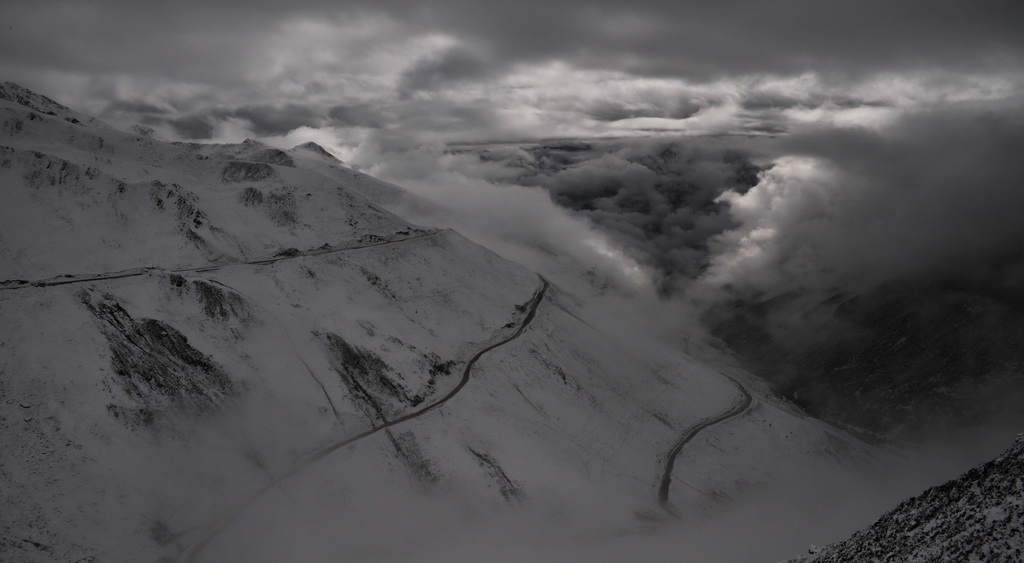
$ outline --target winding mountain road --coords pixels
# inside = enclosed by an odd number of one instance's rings
[[[297,258],[352,251],[401,243],[437,234],[444,231],[435,230],[415,234],[404,238],[378,241],[366,244],[340,247],[331,247],[304,251],[280,253],[272,257],[255,259],[241,262],[213,263],[207,265],[166,270],[170,273],[200,273],[214,271],[227,267],[242,265],[266,265]],[[47,287],[135,277],[144,275],[152,271],[160,271],[164,268],[150,267],[142,267],[126,270],[96,274],[65,275],[43,280],[30,281],[22,280],[12,280],[0,281],[0,290],[15,290],[36,287]]]
[[[333,452],[358,441],[423,415],[442,406],[457,395],[469,381],[473,368],[483,355],[520,337],[529,328],[550,285],[544,277],[538,275],[541,285],[529,302],[527,313],[516,332],[510,336],[480,349],[467,361],[458,383],[446,394],[428,405],[378,426],[328,445],[296,461],[287,471],[259,489],[247,498],[220,515],[213,524],[191,528],[178,534],[179,538],[194,532],[206,529],[208,533],[190,549],[183,550],[187,562],[194,563],[209,545],[255,501],[267,492]],[[357,250],[401,243],[438,234],[443,230],[433,230],[398,239],[376,241],[368,244],[340,247],[330,247],[301,252],[282,253],[272,257],[232,263],[215,263],[202,266],[163,270],[172,273],[201,273],[215,271],[226,267],[242,265],[267,265],[291,259]],[[147,267],[97,274],[64,275],[49,279],[32,281],[20,280],[0,281],[0,290],[11,290],[46,287],[137,277],[162,268]]]
[[[456,396],[469,381],[473,367],[482,356],[488,352],[518,339],[528,329],[535,317],[539,306],[549,287],[549,282],[540,275],[541,286],[531,299],[528,311],[516,332],[510,336],[487,346],[476,352],[465,365],[460,380],[457,385],[444,396],[424,407],[378,426],[326,446],[298,460],[290,469],[220,516],[214,524],[205,527],[210,529],[209,533],[189,550],[185,550],[187,563],[195,563],[209,544],[214,540],[250,505],[263,494],[282,483],[317,461],[322,459],[337,450],[382,431],[419,417],[443,405]]]
[[[661,479],[658,494],[658,502],[662,509],[672,516],[678,517],[678,512],[669,500],[669,495],[673,471],[676,459],[684,446],[688,443],[702,431],[712,426],[716,425],[741,414],[749,408],[753,400],[751,395],[747,389],[735,379],[729,377],[730,381],[736,385],[740,393],[740,401],[733,404],[730,408],[716,416],[701,422],[687,430],[674,445],[667,457]]]

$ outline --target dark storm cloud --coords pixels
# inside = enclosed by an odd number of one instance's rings
[[[495,113],[495,108],[483,101],[474,103],[454,104],[439,100],[423,100],[410,102],[402,106],[402,112],[399,118],[404,127],[412,130],[429,132],[443,132],[460,131],[484,133],[499,128],[499,121]],[[395,134],[406,136],[401,131]]]
[[[789,130],[785,123],[780,120],[776,123],[765,122],[763,116],[756,125],[752,125],[745,128],[745,131],[749,133],[757,133],[772,136],[783,135],[789,132]]]
[[[174,110],[167,117],[184,121],[220,108],[248,121],[255,135],[281,134],[300,126],[413,127],[419,124],[457,136],[459,122],[469,125],[477,139],[584,134],[631,126],[620,122],[634,118],[699,119],[715,103],[693,102],[687,93],[678,104],[657,100],[626,87],[605,97],[594,93],[640,77],[678,79],[695,88],[730,80],[717,95],[704,90],[694,98],[738,101],[753,122],[757,113],[816,107],[849,108],[834,93],[883,72],[951,76],[967,73],[989,76],[1018,76],[1024,65],[1024,41],[1016,23],[1024,20],[1024,4],[1009,1],[943,2],[869,0],[844,4],[806,0],[754,3],[722,0],[681,3],[659,0],[630,3],[595,1],[488,3],[466,0],[329,2],[325,0],[253,1],[146,3],[117,0],[36,0],[5,2],[0,11],[9,28],[0,37],[0,74],[89,112],[101,113],[114,99]],[[791,77],[814,74],[820,94],[784,90],[751,98],[739,90],[753,88],[751,77]],[[483,131],[485,118],[454,115],[466,103],[467,92],[505,112],[503,119],[491,119],[494,131]],[[431,97],[440,117],[402,119],[419,106],[404,104]],[[739,130],[719,119],[703,125],[685,124],[703,133]],[[791,130],[785,119],[747,127],[757,133]],[[563,66],[565,82],[553,81],[538,68],[554,62]],[[111,112],[111,120],[130,121],[132,110]],[[155,115],[138,106],[138,121]],[[326,113],[337,106],[351,107],[328,118]],[[605,75],[571,75],[586,68]],[[308,114],[302,107],[314,109],[323,119]]]
[[[704,108],[706,105],[692,100],[679,100],[671,109],[671,110],[665,117],[673,119],[685,119],[694,115]],[[710,105],[710,101],[706,104]]]
[[[140,115],[161,115],[170,113],[169,108],[160,107],[144,101],[120,100],[113,101],[102,111],[101,115],[123,114]]]
[[[300,127],[317,127],[324,119],[322,113],[312,108],[295,104],[290,104],[282,106],[247,106],[236,109],[231,113],[236,117],[247,120],[252,126],[252,131],[258,135],[265,136],[277,136],[284,135]]]
[[[872,0],[850,4],[807,0],[752,3],[726,0],[698,2],[526,2],[499,4],[472,2],[436,2],[426,12],[431,25],[490,44],[500,58],[513,60],[538,59],[554,56],[595,67],[614,67],[643,74],[682,75],[698,78],[750,72],[798,73],[803,71],[856,72],[905,69],[919,67],[1020,64],[1022,43],[1018,22],[1024,20],[1024,6],[1014,1],[950,2],[911,1],[895,2]]]
[[[404,72],[399,82],[398,89],[403,96],[407,96],[417,91],[424,90],[434,90],[462,80],[477,79],[490,75],[494,70],[494,66],[478,54],[468,49],[460,47],[455,47],[445,51],[438,56],[422,59],[410,68]]]
[[[585,113],[591,118],[600,121],[611,122],[629,119],[647,117],[677,119],[685,119],[694,115],[704,107],[700,104],[690,100],[681,100],[666,107],[651,104],[627,106],[623,103],[615,101],[607,101],[601,102],[589,108]]]
[[[707,241],[714,236],[737,226],[724,205],[714,201],[725,191],[731,189],[744,192],[755,182],[758,169],[744,152],[717,148],[702,148],[696,142],[639,140],[635,141],[596,141],[592,143],[556,143],[512,149],[486,151],[479,156],[487,162],[500,163],[519,172],[512,180],[523,185],[538,185],[547,189],[555,203],[589,219],[630,249],[644,262],[653,265],[663,276],[696,275],[705,267],[708,256]]]
[[[629,108],[622,104],[617,102],[605,102],[597,105],[590,109],[587,114],[592,118],[599,121],[606,121],[610,122],[641,117],[661,117],[663,113],[659,108],[645,107]]]
[[[1021,424],[1020,399],[1024,384],[1024,221],[1020,221],[1024,205],[1024,106],[1018,101],[950,104],[913,112],[880,129],[830,127],[802,132],[780,140],[775,167],[762,175],[761,182],[743,195],[723,196],[736,226],[710,239],[711,266],[689,293],[705,305],[705,321],[754,367],[815,415],[878,432],[900,432],[903,439],[933,438],[950,429],[985,423]]]
[[[270,27],[274,16],[227,3],[138,3],[114,1],[59,1],[7,2],[2,9],[6,14],[5,21],[14,22],[0,37],[0,52],[9,54],[4,62],[9,66],[87,73],[126,73],[163,76],[172,79],[205,79],[221,83],[239,77],[243,66],[236,63],[246,59],[246,46],[253,39],[247,35],[257,29]]]
[[[279,136],[284,135],[300,127],[316,127],[325,122],[324,112],[316,108],[293,104],[279,106],[261,105],[247,105],[237,108],[205,108],[200,105],[198,111],[182,113],[173,108],[160,106],[143,101],[126,101],[121,100],[109,103],[100,114],[102,116],[154,125],[165,124],[169,125],[177,135],[190,139],[211,139],[218,124],[232,118],[243,120],[251,132],[260,136]]]
[[[699,78],[756,72],[795,73],[809,71],[840,73],[951,67],[967,70],[1020,69],[1024,38],[1018,22],[1024,21],[1024,4],[1011,0],[953,2],[868,0],[842,3],[801,0],[756,3],[722,0],[695,2],[653,1],[628,3],[601,1],[487,3],[464,0],[438,0],[428,3],[393,0],[342,4],[309,0],[290,3],[186,0],[162,4],[98,0],[83,2],[33,0],[6,3],[3,9],[11,25],[0,38],[5,67],[95,72],[126,72],[214,82],[239,80],[259,61],[253,47],[284,20],[294,16],[321,18],[357,13],[383,13],[413,30],[445,32],[487,50],[494,67],[513,62],[556,58],[595,67],[624,69],[631,72]],[[410,87],[429,86],[436,80],[479,72],[477,52],[456,52],[409,75]]]
[[[350,105],[338,105],[329,109],[328,116],[332,121],[333,125],[344,127],[363,127],[375,129],[383,127],[387,123],[387,119],[383,113],[369,104],[354,104]]]
[[[1021,260],[1024,249],[1024,221],[1019,220],[1024,201],[1021,183],[1024,171],[1024,108],[971,105],[911,114],[883,131],[829,129],[795,135],[782,142],[781,149],[791,154],[807,155],[826,163],[831,172],[827,180],[787,196],[787,203],[803,212],[772,217],[771,226],[777,230],[779,246],[774,267],[787,270],[800,248],[812,248],[818,261],[822,284],[870,275],[876,281],[897,278],[951,277],[996,288],[1024,288]]]
[[[741,102],[741,108],[754,111],[765,110],[786,109],[803,106],[807,101],[788,96],[758,93],[747,97]]]
[[[665,274],[689,278],[716,275],[730,285],[730,291],[765,296],[796,290],[847,291],[896,280],[944,279],[998,293],[1024,287],[1024,190],[1020,189],[1024,165],[1024,109],[1015,102],[948,104],[911,113],[880,129],[820,127],[793,134],[771,145],[774,162],[763,171],[753,164],[754,156],[741,150],[703,147],[699,141],[638,140],[538,145],[512,149],[489,149],[481,154],[481,160],[514,169],[513,182],[547,188],[554,202],[590,219],[645,256]],[[508,177],[504,172],[489,177],[496,181]]]
[[[832,96],[828,98],[828,103],[840,108],[874,107],[886,107],[890,105],[883,101],[875,100],[867,100],[843,96]]]
[[[837,170],[835,201],[833,228],[817,230],[823,236],[816,241],[822,259],[839,270],[844,262],[855,268],[866,266],[875,274],[885,276],[957,276],[987,279],[1006,264],[1003,258],[1024,252],[1024,221],[1019,220],[1024,203],[1021,181],[1024,175],[1024,108],[956,107],[942,111],[908,116],[883,133],[831,130],[798,135],[783,142],[784,149],[826,161]],[[804,218],[780,225],[783,231],[801,231]],[[856,194],[840,191],[844,182],[857,186]],[[1007,279],[1006,288],[1016,286]]]
[[[202,140],[206,140],[213,137],[214,127],[208,118],[200,116],[185,117],[165,120],[149,120],[147,124],[154,124],[162,122],[170,125],[177,134],[185,139]]]
[[[826,106],[832,106],[838,108],[848,109],[860,107],[881,107],[887,105],[883,102],[863,100],[851,97],[826,95],[822,93],[813,93],[807,96],[799,97],[775,93],[753,92],[748,95],[744,96],[740,104],[744,110],[753,111],[762,111],[785,110],[795,108],[811,109]]]

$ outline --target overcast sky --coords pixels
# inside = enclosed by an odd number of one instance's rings
[[[996,99],[1020,94],[1024,61],[1024,3],[1016,1],[780,1],[774,2],[698,1],[543,1],[494,2],[463,0],[416,2],[407,0],[270,2],[265,0],[147,2],[108,0],[0,0],[0,75],[118,125],[145,122],[171,137],[203,139],[237,139],[249,136],[313,136],[334,145],[351,145],[371,136],[471,141],[648,134],[652,132],[713,133],[784,133],[809,122],[879,123],[902,109],[965,99]]]

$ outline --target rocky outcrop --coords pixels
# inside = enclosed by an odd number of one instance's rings
[[[1024,559],[1024,434],[1020,434],[1011,448],[994,460],[974,468],[956,479],[929,489],[920,495],[905,501],[882,517],[869,528],[857,533],[847,540],[827,546],[814,554],[795,560],[800,563],[826,563],[882,561],[919,562],[960,561],[1015,562]]]

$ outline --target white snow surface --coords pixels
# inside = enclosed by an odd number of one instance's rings
[[[708,547],[692,538],[714,533],[708,522],[779,483],[800,482],[805,476],[859,471],[883,453],[790,407],[708,344],[694,343],[693,356],[592,313],[564,288],[552,285],[523,336],[483,355],[460,392],[441,407],[303,465],[308,455],[435,401],[454,388],[473,353],[516,332],[542,283],[540,277],[449,230],[417,228],[363,196],[400,193],[306,145],[284,152],[251,140],[237,145],[172,144],[116,130],[7,83],[0,90],[0,389],[0,504],[0,560],[9,561],[482,561],[561,560],[656,561],[696,554],[702,560],[730,560],[735,546]],[[739,395],[731,377],[748,387],[755,400],[746,413],[705,430],[686,446],[676,463],[671,500],[683,517],[671,522],[657,507],[657,489],[666,454],[686,429],[729,408]],[[133,275],[96,280],[110,271]],[[783,545],[776,559],[794,551]]]

